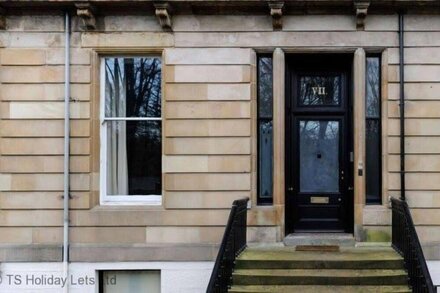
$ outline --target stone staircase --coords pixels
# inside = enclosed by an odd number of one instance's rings
[[[407,282],[408,277],[404,267],[403,259],[390,247],[337,247],[332,251],[296,251],[294,247],[249,247],[238,257],[233,275],[233,285],[229,292],[240,293],[272,292],[276,293],[293,292],[299,292],[303,293],[314,292],[321,293],[332,292],[411,292]]]

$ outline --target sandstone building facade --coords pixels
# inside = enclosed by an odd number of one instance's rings
[[[388,198],[401,195],[400,166],[399,12],[404,12],[405,165],[406,195],[427,260],[440,260],[440,5],[433,1],[189,1],[0,1],[0,160],[0,265],[4,281],[6,274],[61,275],[63,256],[64,121],[66,29],[69,37],[70,134],[69,173],[69,271],[77,278],[86,276],[94,281],[87,284],[71,283],[71,292],[93,292],[116,272],[122,281],[136,271],[140,283],[161,287],[162,292],[204,292],[233,200],[245,196],[251,198],[248,213],[248,241],[253,242],[280,242],[290,233],[315,230],[348,233],[359,242],[389,242],[391,217]],[[32,288],[3,281],[5,293]],[[32,284],[59,293],[59,286]]]

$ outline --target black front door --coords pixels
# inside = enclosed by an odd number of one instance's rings
[[[352,228],[352,214],[353,210],[352,189],[352,142],[350,90],[350,56],[334,55],[324,55],[320,56],[306,55],[297,55],[289,59],[288,68],[286,110],[286,225],[287,233],[307,231],[324,232],[350,232]]]

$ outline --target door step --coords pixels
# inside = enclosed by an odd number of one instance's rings
[[[260,286],[250,285],[248,286],[233,286],[228,292],[235,293],[280,293],[290,293],[294,292],[307,293],[361,293],[387,293],[391,292],[395,293],[400,292],[410,293],[411,289],[406,286],[339,286],[317,285],[310,285],[306,286],[302,285],[293,286],[275,285],[268,285]]]
[[[235,268],[236,270],[241,269],[399,269],[403,268],[404,264],[402,257],[389,247],[380,249],[366,248],[341,248],[341,252],[315,252],[309,251],[299,252],[290,247],[277,247],[275,248],[248,248],[237,258]]]
[[[402,269],[389,270],[383,269],[366,269],[360,270],[348,269],[240,269],[233,273],[234,285],[342,285],[374,285],[378,286],[383,285],[401,285],[403,286],[407,284],[407,273]]]
[[[338,252],[340,249],[339,245],[297,245],[295,248],[296,251],[308,251],[327,252]]]
[[[294,233],[289,235],[285,237],[283,242],[285,246],[337,246],[354,247],[356,242],[352,234],[338,233]]]
[[[232,286],[228,292],[241,293],[285,293],[289,292],[313,293],[384,292],[411,292],[408,286],[408,276],[404,268],[404,260],[397,252],[390,247],[339,247],[339,251],[298,251],[295,247],[273,246],[248,247],[237,257],[232,277]]]

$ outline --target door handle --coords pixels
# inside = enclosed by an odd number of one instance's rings
[[[348,188],[349,191],[352,191],[354,188],[350,186]]]
[[[293,187],[289,187],[288,190],[289,191],[293,191],[294,190]]]

